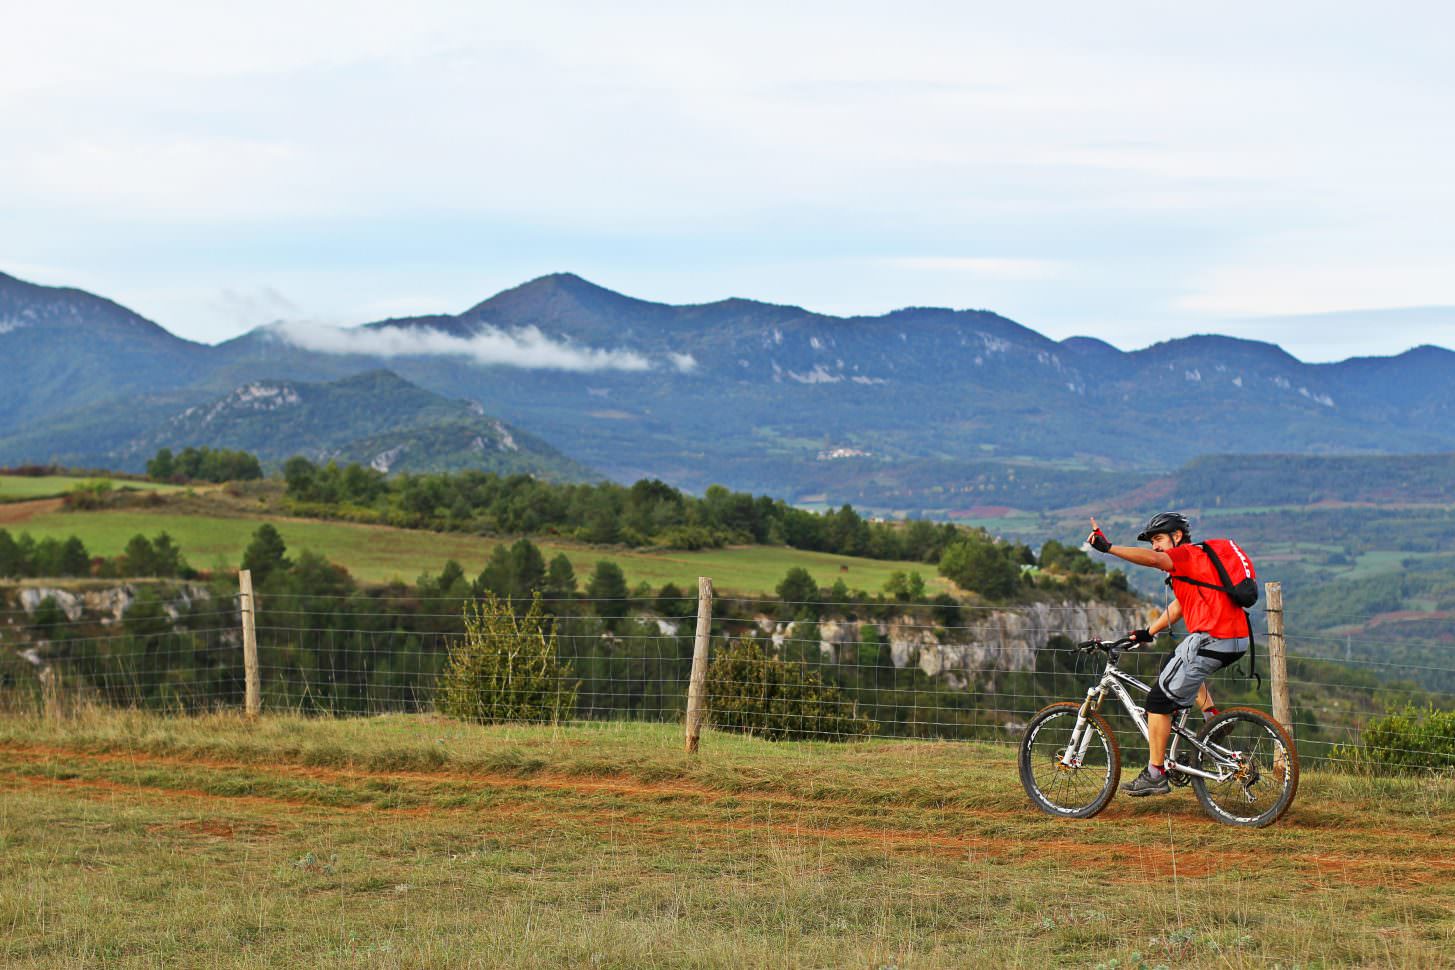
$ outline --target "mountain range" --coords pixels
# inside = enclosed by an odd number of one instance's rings
[[[987,504],[1035,507],[1134,486],[1199,456],[1216,453],[1391,454],[1455,451],[1455,352],[1424,346],[1393,357],[1306,364],[1270,343],[1215,336],[1189,336],[1128,353],[1086,336],[1056,341],[990,311],[915,307],[876,316],[836,317],[742,298],[682,307],[633,299],[569,274],[549,275],[504,291],[459,314],[387,319],[342,331],[271,324],[214,347],[183,340],[113,302],[79,290],[39,286],[0,274],[0,352],[11,365],[0,390],[0,464],[39,461],[138,467],[153,443],[242,447],[246,441],[270,461],[290,450],[373,459],[441,422],[499,423],[517,441],[538,441],[563,476],[655,477],[694,491],[714,482],[806,502],[847,502],[886,509],[935,511]],[[300,400],[327,386],[317,405],[202,422],[209,408],[260,400],[256,388],[293,388]],[[394,420],[382,403],[407,387],[441,401]],[[405,468],[437,461],[420,449]],[[468,465],[469,450],[444,449]]]

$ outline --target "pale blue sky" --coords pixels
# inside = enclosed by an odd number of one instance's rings
[[[214,342],[276,318],[350,324],[393,314],[458,311],[506,286],[564,269],[625,293],[674,303],[744,296],[848,315],[926,304],[993,309],[1056,338],[1089,333],[1128,349],[1186,333],[1216,331],[1276,341],[1308,361],[1397,352],[1421,342],[1455,346],[1455,124],[1454,13],[1440,4],[1234,3],[1199,10],[1160,3],[1007,5],[974,3],[740,3],[709,11],[682,4],[198,3],[5,3],[0,84],[0,270],[45,283],[80,285],[119,300],[182,335]]]

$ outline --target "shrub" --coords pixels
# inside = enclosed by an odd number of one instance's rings
[[[30,624],[36,634],[45,637],[53,636],[56,630],[69,621],[64,609],[54,596],[46,596],[37,606],[30,618]]]
[[[780,599],[786,604],[795,606],[816,604],[820,594],[817,583],[806,569],[799,566],[790,568],[785,576],[777,585],[775,590]]]
[[[856,707],[838,688],[824,684],[818,673],[809,671],[806,665],[766,656],[757,641],[749,637],[731,643],[715,657],[708,671],[707,700],[715,728],[735,730],[773,740],[838,740],[875,734],[881,725],[859,714]]]
[[[1363,730],[1360,742],[1355,745],[1337,745],[1332,756],[1363,767],[1385,771],[1405,771],[1425,769],[1455,772],[1455,712],[1408,706],[1402,711],[1372,720]]]
[[[448,663],[441,680],[439,707],[443,714],[484,724],[511,721],[555,722],[572,715],[580,683],[574,679],[572,670],[559,662],[556,632],[543,610],[539,594],[534,596],[529,610],[518,617],[509,603],[487,591],[482,601],[469,603],[464,610],[465,636],[450,647]]]
[[[719,548],[726,544],[726,537],[719,532],[696,526],[676,526],[664,530],[655,537],[655,541],[663,548],[690,551],[694,551],[706,548]]]
[[[113,482],[105,479],[89,479],[76,483],[63,497],[63,503],[66,508],[76,510],[86,510],[103,508],[109,505],[114,493]]]
[[[628,610],[630,592],[620,566],[610,560],[602,560],[597,562],[586,588],[586,595],[592,599],[595,612],[606,621],[607,628],[614,631]]]
[[[254,531],[249,546],[245,549],[240,568],[250,571],[254,582],[259,586],[263,585],[272,573],[282,571],[291,567],[292,563],[286,556],[286,545],[281,535],[273,524],[265,522]]]
[[[1013,557],[1015,552],[1013,548],[982,537],[970,537],[948,547],[942,556],[939,567],[940,574],[950,579],[962,588],[976,591],[991,599],[1006,599],[1014,593],[1020,581],[1020,569]]]

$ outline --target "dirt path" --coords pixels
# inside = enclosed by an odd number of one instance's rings
[[[455,817],[474,827],[495,822],[515,826],[525,819],[545,825],[577,824],[585,829],[629,829],[649,840],[701,844],[706,836],[751,836],[756,843],[767,837],[783,840],[816,840],[860,844],[894,852],[962,859],[971,853],[981,857],[1020,858],[1028,848],[1019,842],[974,835],[953,836],[887,826],[814,824],[801,821],[689,818],[643,813],[650,806],[552,806],[509,800],[469,807],[445,806],[380,807],[369,805],[330,805],[304,799],[250,794],[221,794],[196,787],[171,787],[150,781],[60,777],[15,771],[0,780],[0,792],[8,788],[61,789],[82,797],[112,801],[120,798],[144,803],[181,802],[218,809],[255,808],[321,817],[330,815],[411,818]],[[1056,837],[1035,842],[1032,853],[1089,871],[1102,871],[1108,858],[1115,858],[1128,876],[1152,876],[1165,870],[1164,847],[1130,842],[1090,844]],[[1257,854],[1244,852],[1202,852],[1191,850],[1178,853],[1179,874],[1191,878],[1208,875],[1232,865],[1255,865]],[[569,786],[549,785],[550,791],[570,791]],[[584,786],[576,791],[587,794],[601,790]],[[1347,860],[1349,868],[1360,868],[1353,860]]]
[[[26,522],[33,517],[60,511],[65,503],[61,497],[8,503],[0,503],[0,525],[9,525]]]
[[[1403,880],[1434,885],[1455,882],[1455,839],[1410,831],[1361,832],[1355,841],[1334,842],[1329,828],[1316,824],[1284,826],[1272,831],[1281,843],[1278,851],[1237,846],[1238,834],[1193,813],[1176,820],[1182,846],[1170,846],[1171,824],[1167,814],[1112,810],[1098,823],[1058,824],[1029,810],[876,804],[798,797],[785,793],[728,792],[683,782],[657,783],[618,777],[588,777],[554,774],[523,776],[463,771],[377,771],[276,762],[261,763],[138,752],[96,752],[66,747],[0,744],[7,765],[0,777],[0,791],[58,787],[85,798],[147,802],[179,801],[221,811],[248,809],[313,817],[368,815],[381,818],[457,818],[468,827],[518,824],[524,817],[545,826],[573,825],[590,832],[606,824],[631,830],[642,840],[700,844],[705,840],[818,840],[878,847],[888,852],[963,858],[969,855],[1006,859],[1043,858],[1105,876],[1113,859],[1116,880],[1138,880],[1167,871],[1174,854],[1179,875],[1194,878],[1235,869],[1254,871],[1275,864],[1299,873],[1306,886],[1332,880],[1358,885],[1379,884],[1397,872]],[[261,793],[300,780],[330,787],[315,797]],[[238,791],[240,774],[257,777],[255,791]],[[1224,842],[1220,847],[1194,847],[1191,842]],[[167,784],[167,771],[177,772],[176,784]],[[1123,838],[1106,842],[1111,831]]]

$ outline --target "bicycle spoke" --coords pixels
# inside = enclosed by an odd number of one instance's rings
[[[1205,807],[1221,820],[1240,825],[1264,825],[1278,817],[1291,799],[1296,781],[1296,757],[1285,745],[1282,735],[1266,717],[1255,712],[1237,712],[1217,727],[1207,740],[1219,750],[1232,752],[1230,756],[1201,756],[1201,768],[1227,776],[1221,781],[1198,779],[1194,784]]]
[[[1063,764],[1077,721],[1077,705],[1068,704],[1043,711],[1028,729],[1020,756],[1022,781],[1034,801],[1047,812],[1083,817],[1101,810],[1109,799],[1119,770],[1119,761],[1114,753],[1114,742],[1094,720],[1084,728],[1092,733],[1083,753],[1074,765]]]

